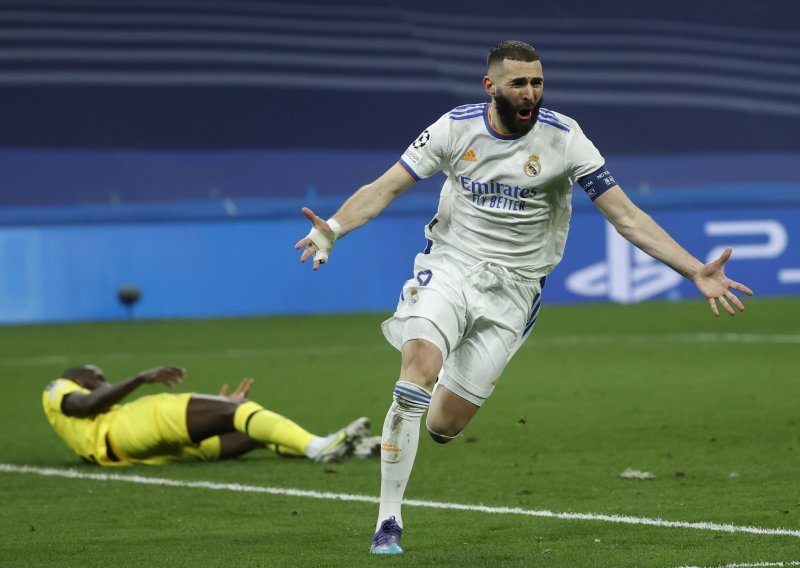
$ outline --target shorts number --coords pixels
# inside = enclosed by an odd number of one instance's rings
[[[420,286],[427,286],[430,282],[432,278],[432,270],[424,270],[416,273],[416,278]]]

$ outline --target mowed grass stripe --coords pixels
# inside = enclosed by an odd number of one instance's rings
[[[692,343],[741,343],[764,344],[800,344],[800,334],[773,334],[699,333],[688,334],[647,334],[631,335],[609,334],[604,336],[586,335],[551,335],[533,340],[525,344],[523,348],[546,346],[595,345],[614,344],[624,341],[633,344],[641,344],[653,342]],[[308,346],[288,346],[233,349],[227,348],[216,351],[212,349],[203,349],[203,353],[210,355],[237,358],[245,356],[295,356],[307,354],[309,350]],[[75,359],[75,355],[49,354],[35,357],[7,358],[0,360],[0,365],[15,366],[64,365]],[[321,345],[313,347],[315,354],[334,355],[361,352],[389,347],[385,341],[365,344]],[[140,357],[141,353],[120,351],[103,353],[103,358],[109,360],[128,360]],[[173,356],[173,352],[165,352],[165,355]],[[159,352],[154,352],[150,355],[157,356]]]
[[[568,513],[507,507],[494,507],[479,505],[416,500],[405,500],[406,506],[502,515],[515,515],[568,520],[576,520],[640,525],[733,533],[744,533],[775,536],[788,536],[800,538],[800,530],[780,528],[766,528],[706,522],[671,521],[632,516],[586,513]],[[0,472],[13,473],[98,481],[113,481],[139,484],[210,490],[269,494],[316,499],[361,502],[374,504],[380,502],[377,497],[363,495],[246,485],[235,483],[221,483],[206,481],[187,481],[145,476],[104,473],[83,473],[68,469],[45,468],[7,464],[0,464]]]

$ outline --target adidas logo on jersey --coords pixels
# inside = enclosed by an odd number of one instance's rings
[[[473,149],[469,149],[468,151],[463,154],[460,158],[460,160],[468,161],[477,162],[477,157]]]

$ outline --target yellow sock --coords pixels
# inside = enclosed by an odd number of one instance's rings
[[[310,442],[316,437],[288,418],[268,410],[257,403],[248,401],[238,407],[234,416],[234,426],[237,430],[266,445],[276,444],[296,455],[303,455]]]

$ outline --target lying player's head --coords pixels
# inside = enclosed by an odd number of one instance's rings
[[[99,387],[108,384],[102,370],[96,366],[90,364],[68,368],[62,375],[62,377],[68,379],[89,390],[93,390]]]
[[[484,86],[493,99],[501,122],[512,134],[525,134],[535,125],[542,102],[543,86],[543,76],[539,53],[530,45],[522,41],[510,40],[496,45],[490,49],[487,59],[487,74],[484,80]]]

